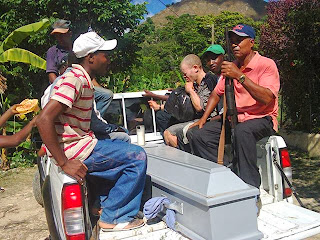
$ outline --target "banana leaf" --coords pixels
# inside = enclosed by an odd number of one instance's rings
[[[18,48],[11,48],[0,54],[0,63],[11,61],[17,62],[21,62],[26,63],[38,68],[46,70],[46,60],[27,50]]]
[[[41,21],[23,26],[15,30],[4,40],[0,46],[0,55],[5,51],[8,49],[12,48],[17,45],[27,37],[33,34],[46,28],[50,25],[50,23],[48,19],[43,19]]]

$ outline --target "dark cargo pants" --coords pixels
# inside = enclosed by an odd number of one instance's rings
[[[238,124],[237,125],[234,131],[235,135],[235,148],[236,156],[233,157],[234,165],[238,168],[236,172],[242,180],[249,184],[259,188],[261,181],[259,171],[257,165],[257,158],[256,143],[263,138],[274,134],[272,118],[268,116],[263,118],[249,120]],[[181,132],[178,136],[178,145],[180,149],[190,152],[198,156],[217,163],[218,150],[221,128],[221,121],[208,121],[201,130],[198,127],[191,129],[187,132],[187,137],[189,141],[189,146],[183,144],[182,140],[183,138]],[[226,124],[226,143],[230,135],[228,124]],[[224,158],[224,164],[229,160],[225,159]]]

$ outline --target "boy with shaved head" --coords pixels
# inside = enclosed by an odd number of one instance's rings
[[[213,74],[209,73],[205,73],[202,66],[201,59],[197,55],[193,54],[189,54],[181,61],[180,68],[184,78],[186,81],[185,87],[185,91],[189,94],[192,104],[198,116],[201,117],[206,107],[208,99],[212,91],[216,84],[217,79]],[[189,122],[179,123],[171,126],[166,130],[164,132],[164,137],[166,144],[174,147],[178,147],[177,133],[181,131],[188,125],[193,124],[194,120]],[[213,111],[209,117],[214,116],[218,114],[216,111]]]

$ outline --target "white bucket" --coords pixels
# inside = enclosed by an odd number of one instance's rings
[[[143,125],[138,125],[136,126],[137,140],[137,144],[141,146],[145,145],[145,126]]]

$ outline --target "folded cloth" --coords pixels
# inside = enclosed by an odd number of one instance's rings
[[[145,204],[143,210],[143,212],[146,218],[149,219],[155,218],[159,212],[160,212],[163,210],[164,204],[168,204],[167,205],[171,203],[169,199],[164,197],[156,197],[149,199]],[[166,223],[169,228],[174,230],[175,228],[175,220],[176,222],[175,214],[174,210],[170,209],[167,209],[166,212]]]
[[[189,130],[189,127],[195,122],[192,122],[188,124],[183,128],[183,142],[184,144],[188,144],[189,142],[186,135],[188,130]]]

